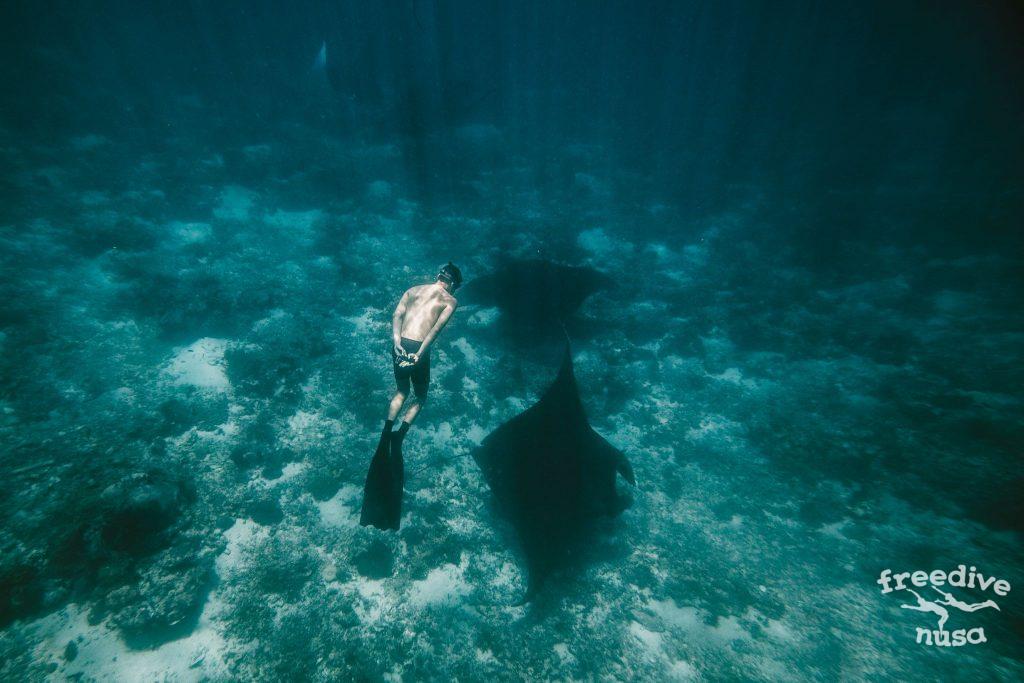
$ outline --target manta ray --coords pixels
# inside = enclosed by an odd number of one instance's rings
[[[633,470],[625,455],[592,429],[585,414],[574,375],[571,350],[567,342],[563,360],[556,379],[535,405],[500,426],[487,436],[473,455],[500,507],[510,520],[520,541],[530,578],[524,600],[529,600],[549,575],[566,564],[576,544],[584,538],[596,518],[604,516],[615,517],[631,504],[631,496],[619,494],[616,489],[616,473],[635,487]]]
[[[611,286],[613,282],[610,277],[592,268],[567,266],[544,260],[535,259],[509,262],[497,270],[470,281],[462,291],[464,303],[497,307],[508,314],[514,324],[513,331],[559,333],[562,325],[592,293]]]

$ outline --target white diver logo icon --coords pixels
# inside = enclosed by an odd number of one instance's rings
[[[958,588],[979,588],[984,591],[991,588],[997,596],[1005,597],[1012,588],[1007,580],[984,576],[972,565],[969,570],[964,564],[947,573],[941,570],[894,573],[889,568],[882,571],[877,581],[883,594],[902,590],[914,596],[914,602],[899,605],[903,609],[936,615],[938,629],[932,630],[917,627],[916,632],[916,643],[939,646],[958,646],[983,643],[987,641],[983,628],[979,626],[968,629],[964,628],[948,631],[945,627],[950,617],[949,606],[965,613],[973,613],[990,608],[1001,611],[997,603],[992,599],[970,603],[959,599],[951,593],[938,587],[947,585]],[[912,588],[903,584],[908,581],[914,586],[920,588],[928,587],[941,596],[930,601]]]

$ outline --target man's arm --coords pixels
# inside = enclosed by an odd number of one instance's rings
[[[448,304],[442,311],[435,322],[430,331],[426,336],[416,354],[417,359],[425,355],[431,344],[436,337],[455,311],[456,305]]]
[[[401,349],[401,334],[404,318],[407,308],[409,297],[409,290],[407,290],[401,298],[393,314],[392,329],[393,345],[397,353]]]

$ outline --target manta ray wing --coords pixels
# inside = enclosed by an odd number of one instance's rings
[[[469,281],[462,291],[464,303],[498,307],[516,324],[509,331],[527,336],[539,333],[554,335],[561,332],[561,323],[567,320],[591,294],[612,285],[611,278],[591,268],[567,266],[543,260],[510,261],[495,271]]]

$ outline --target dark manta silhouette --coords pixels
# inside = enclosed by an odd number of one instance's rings
[[[474,457],[501,508],[509,518],[520,540],[529,575],[529,584],[524,600],[529,600],[551,572],[564,566],[572,553],[574,545],[584,539],[596,517],[617,515],[631,505],[631,496],[619,494],[616,489],[616,472],[635,487],[633,471],[626,457],[592,429],[587,421],[574,375],[571,350],[567,342],[564,357],[557,378],[535,405],[500,426],[485,438]]]
[[[510,315],[516,329],[554,333],[561,332],[561,324],[569,318],[592,293],[613,285],[611,277],[591,268],[567,266],[544,260],[532,260],[510,261],[496,271],[472,280],[463,289],[461,297],[465,303],[497,307]]]

